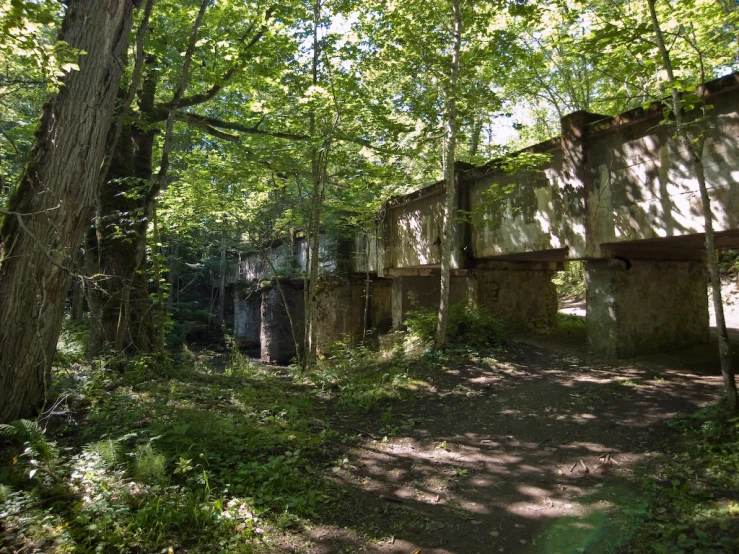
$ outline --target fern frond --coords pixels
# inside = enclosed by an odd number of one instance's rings
[[[12,438],[16,438],[20,433],[19,429],[14,426],[15,425],[9,424],[0,424],[0,437]]]

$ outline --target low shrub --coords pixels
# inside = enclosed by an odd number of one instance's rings
[[[507,341],[507,334],[504,322],[483,309],[469,306],[466,301],[452,305],[449,311],[447,329],[447,338],[450,343],[457,343],[477,347],[499,346]],[[422,308],[411,312],[405,322],[410,332],[425,342],[433,340],[435,335],[438,317],[438,308]]]

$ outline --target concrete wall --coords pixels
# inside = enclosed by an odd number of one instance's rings
[[[660,119],[652,117],[627,126],[601,130],[596,124],[591,131],[590,163],[593,172],[596,198],[590,211],[596,211],[598,242],[607,242],[670,237],[704,232],[701,201],[697,182],[686,149],[673,139],[674,128],[656,125]],[[710,190],[716,232],[739,228],[739,102],[736,94],[721,94],[710,100],[714,107],[710,112],[703,155],[707,184]]]
[[[383,276],[384,262],[384,245],[382,237],[382,226],[378,226],[368,233],[364,232],[358,233],[354,239],[351,256],[351,272],[356,273],[364,273],[369,272],[381,277]]]
[[[307,240],[303,238],[296,238],[294,246],[284,242],[264,250],[277,272],[284,276],[296,275],[307,271]],[[319,240],[319,272],[324,274],[340,271],[351,271],[352,255],[352,248],[351,241],[342,240],[332,236],[320,235]],[[252,281],[269,280],[274,277],[274,272],[261,253],[241,254],[240,260],[231,270],[227,279],[228,283],[232,283],[240,281]]]
[[[579,111],[562,118],[562,136],[475,169],[458,163],[459,189],[457,208],[472,212],[472,224],[458,223],[453,268],[472,268],[476,259],[526,259],[538,261],[603,258],[613,255],[613,246],[639,240],[699,236],[704,230],[698,184],[685,149],[674,139],[674,127],[661,125],[664,105],[656,103],[647,109],[637,109],[611,118]],[[709,84],[707,102],[713,106],[705,124],[706,140],[703,152],[706,180],[711,193],[716,232],[735,232],[722,245],[739,248],[739,76],[729,76]],[[391,274],[393,269],[435,267],[439,266],[444,186],[442,182],[389,202],[383,234],[385,242],[384,273]],[[531,154],[548,156],[550,160],[535,169],[512,174],[502,169],[513,159]],[[649,251],[640,256],[649,259],[654,247]],[[686,117],[698,117],[698,109]]]
[[[511,331],[534,331],[540,333],[546,333],[555,329],[557,325],[558,298],[556,288],[552,280],[556,269],[545,264],[508,264],[506,268],[492,268],[475,271],[475,292],[478,306],[503,319]]]
[[[387,333],[392,327],[392,280],[376,280],[371,283],[370,310],[370,315],[369,328],[375,330],[379,333]]]
[[[441,259],[441,232],[443,225],[444,188],[437,185],[435,192],[416,195],[409,200],[387,210],[383,229],[384,259],[384,273],[390,268],[398,269],[439,266]],[[452,268],[460,268],[464,265],[461,255],[461,249],[466,238],[462,230],[462,226],[457,223],[455,213],[454,224],[458,230],[452,256]]]
[[[296,353],[294,342],[289,321],[279,289],[273,284],[239,301],[234,330],[238,330],[237,336],[245,340],[252,340],[261,345],[261,357],[263,361],[280,364],[289,363]],[[364,324],[364,306],[365,282],[360,279],[330,277],[321,279],[317,292],[317,348],[319,352],[325,351],[336,342],[347,340],[357,342],[362,339]],[[371,292],[369,316],[369,328],[380,328],[386,332],[391,326],[391,292],[390,281],[376,281],[371,283]],[[302,344],[304,329],[304,302],[302,280],[282,281],[282,287],[288,302],[294,322],[297,326],[298,341]]]
[[[277,286],[273,286],[263,291],[261,305],[261,331],[260,335],[261,349],[261,359],[266,362],[281,364],[289,363],[296,353],[295,344],[290,323],[283,299]],[[294,288],[289,282],[282,282],[282,289],[287,299],[289,309],[296,325],[297,340],[301,343],[303,339],[304,303],[302,290]]]
[[[592,349],[599,354],[611,357],[628,357],[640,354],[677,349],[708,341],[709,331],[708,301],[706,289],[707,279],[706,265],[701,262],[687,262],[635,260],[629,264],[615,260],[587,262],[587,326],[588,336]]]
[[[559,142],[551,142],[535,148],[537,154],[549,156],[550,162],[539,170],[510,175],[502,171],[493,171],[485,174],[468,184],[471,205],[481,208],[481,213],[474,214],[471,235],[472,257],[477,258],[487,258],[505,255],[568,248],[572,251],[584,250],[585,231],[584,191],[582,187],[573,186],[563,173],[562,150]],[[490,202],[491,191],[502,191],[492,195],[492,199],[504,194],[504,200]],[[512,190],[506,194],[504,188],[513,185]]]
[[[350,280],[334,278],[327,278],[320,281],[317,292],[316,304],[317,316],[317,343],[319,352],[324,350],[336,342],[347,340],[351,342],[361,340],[364,324],[364,284],[356,280]]]
[[[236,289],[233,294],[234,302],[234,336],[245,346],[253,347],[259,345],[261,332],[261,307],[262,297],[261,290],[254,290]]]

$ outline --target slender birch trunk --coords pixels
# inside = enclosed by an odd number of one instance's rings
[[[457,133],[457,86],[460,68],[460,61],[462,26],[462,18],[459,0],[452,0],[453,20],[453,46],[450,70],[450,79],[446,102],[446,141],[444,171],[444,178],[446,187],[441,248],[440,302],[434,348],[438,349],[443,348],[447,341],[447,326],[451,280],[451,267],[453,247],[455,241],[453,220],[455,212],[457,182],[455,168],[455,157]]]
[[[734,371],[731,364],[728,333],[725,321],[721,291],[721,282],[714,239],[713,216],[705,178],[705,170],[702,159],[705,140],[703,129],[695,140],[691,137],[683,119],[681,93],[677,87],[671,59],[665,44],[655,7],[655,0],[648,0],[650,15],[656,39],[671,89],[672,109],[680,141],[689,155],[698,182],[702,203],[705,231],[705,239],[707,254],[707,261],[712,291],[712,297],[716,318],[721,370],[724,382],[727,407],[732,412],[736,412],[738,408],[737,390]],[[703,101],[702,108],[705,117],[707,109]]]

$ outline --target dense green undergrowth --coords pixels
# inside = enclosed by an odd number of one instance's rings
[[[55,374],[53,400],[38,421],[21,421],[0,429],[0,551],[51,552],[153,552],[181,546],[192,552],[239,552],[270,551],[270,536],[320,517],[344,493],[325,477],[341,458],[337,446],[357,440],[357,433],[350,429],[370,413],[388,413],[387,404],[399,400],[416,386],[412,371],[438,363],[426,358],[424,345],[411,341],[386,354],[341,344],[309,374],[254,364],[235,350],[229,355],[196,355],[185,350],[178,361],[149,358],[95,360],[91,365],[80,364],[79,328],[64,333]],[[347,425],[335,427],[337,419]]]
[[[483,309],[470,306],[467,302],[463,301],[451,306],[448,313],[447,332],[447,339],[450,344],[462,344],[475,347],[485,347],[499,346],[509,340],[504,322]],[[438,317],[438,306],[426,308],[417,308],[409,313],[405,322],[410,332],[424,342],[432,342],[436,332]]]
[[[452,365],[481,359],[477,348],[457,345],[439,353],[430,350],[422,332],[410,325],[412,333],[399,334],[380,352],[339,342],[314,372],[303,374],[291,368],[276,369],[250,362],[238,352],[194,354],[184,350],[176,361],[142,357],[129,360],[102,359],[88,365],[78,363],[80,330],[66,332],[55,372],[53,400],[38,421],[20,421],[0,429],[0,552],[167,552],[169,548],[194,552],[270,552],[284,532],[317,524],[339,508],[346,491],[329,476],[345,462],[342,447],[354,444],[370,419],[374,431],[389,437],[404,435],[418,422],[400,415],[401,407],[427,393],[429,378]],[[637,470],[641,495],[622,510],[625,545],[621,552],[706,554],[739,551],[737,524],[739,516],[739,453],[738,422],[714,409],[674,420],[670,449]],[[487,356],[507,356],[503,346],[485,350]],[[495,344],[504,340],[502,332],[490,341]],[[483,332],[497,332],[497,323]]]
[[[647,492],[647,496],[624,510],[631,516],[628,526],[630,537],[620,552],[638,554],[721,554],[739,551],[739,417],[728,417],[723,407],[711,407],[688,416],[680,416],[669,422],[674,431],[670,434],[668,450],[653,457],[650,462],[638,469],[642,490]]]

